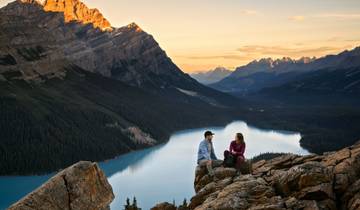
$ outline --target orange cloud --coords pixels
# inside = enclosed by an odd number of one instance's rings
[[[305,17],[303,16],[292,16],[288,18],[289,20],[294,21],[298,21],[298,22],[306,20],[305,19]]]
[[[313,17],[325,18],[329,18],[346,19],[360,19],[360,13],[327,13],[323,14],[316,15]]]
[[[272,46],[252,45],[247,45],[249,46],[245,46],[238,48],[238,52],[239,51],[249,56],[276,56],[295,57],[310,56],[314,56],[323,55],[340,51],[347,48],[349,48],[352,46],[347,46],[335,47],[331,46],[309,47],[293,47],[293,48],[281,46]]]
[[[259,14],[259,12],[255,10],[243,10],[242,9],[241,14],[248,15],[255,15]]]
[[[225,55],[214,55],[196,56],[177,56],[175,57],[187,58],[185,59],[200,60],[205,60],[220,59],[237,60],[244,60],[244,61],[249,59],[251,57],[249,57],[242,55],[232,54],[229,54]]]

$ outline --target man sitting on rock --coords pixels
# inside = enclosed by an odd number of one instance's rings
[[[199,165],[200,166],[206,166],[210,176],[213,177],[214,175],[213,167],[214,163],[218,164],[219,162],[221,165],[222,161],[220,160],[218,160],[215,154],[213,145],[212,141],[214,133],[213,133],[210,131],[206,131],[204,135],[205,137],[206,138],[202,141],[200,143],[198,151],[198,158],[197,162]]]

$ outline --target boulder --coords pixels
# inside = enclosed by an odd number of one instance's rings
[[[109,205],[114,198],[114,195],[111,187],[107,180],[105,175],[101,170],[96,163],[81,161],[65,169],[53,177],[37,189],[26,196],[8,208],[11,210],[46,210],[50,209],[55,210],[69,210],[73,209],[80,210],[101,210],[110,209]]]
[[[172,204],[168,203],[169,202],[166,202],[158,204],[152,208],[150,209],[153,210],[177,210],[177,207]]]

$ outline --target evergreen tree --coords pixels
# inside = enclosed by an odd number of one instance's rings
[[[137,209],[137,200],[135,196],[134,196],[133,200],[133,204],[132,205],[134,209]]]
[[[187,200],[188,199],[184,198],[182,206],[185,207],[187,207],[188,206],[187,201]]]
[[[128,197],[126,200],[126,203],[124,207],[125,207],[125,210],[129,210],[130,208],[130,200]]]

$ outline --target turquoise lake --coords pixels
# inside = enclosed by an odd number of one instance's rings
[[[235,133],[240,132],[244,134],[246,145],[246,150],[245,154],[246,158],[250,158],[261,153],[268,152],[280,152],[293,153],[302,155],[309,154],[306,150],[300,147],[299,141],[301,137],[300,133],[293,132],[259,129],[248,125],[242,121],[235,121],[223,127],[217,127],[185,130],[173,134],[167,143],[147,149],[126,154],[109,161],[99,163],[106,174],[115,194],[115,199],[111,205],[111,209],[116,210],[121,210],[128,196],[131,200],[135,195],[138,201],[138,206],[145,210],[149,209],[157,203],[166,201],[171,202],[181,203],[185,198],[189,200],[194,194],[193,183],[196,162],[197,148],[201,140],[203,140],[203,132],[209,129],[215,133],[214,140],[214,147],[218,158],[222,158],[223,151],[228,148],[229,144],[234,138]],[[45,182],[53,174],[41,176],[24,176],[0,177],[0,209],[4,209]]]

